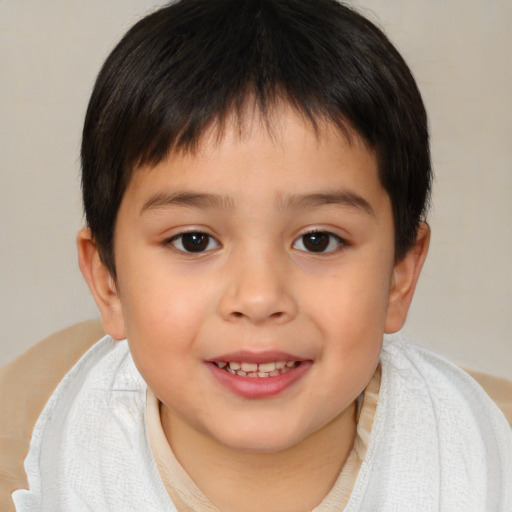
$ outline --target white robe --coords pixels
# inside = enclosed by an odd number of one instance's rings
[[[386,512],[483,511],[512,512],[512,433],[504,417],[475,381],[459,369],[441,358],[397,336],[385,342],[381,356],[382,380],[368,449],[345,512],[381,511]],[[176,511],[161,480],[149,443],[145,413],[146,385],[135,367],[126,342],[115,342],[107,336],[91,348],[64,378],[49,400],[36,424],[25,464],[30,490],[17,490],[12,494],[18,512],[93,511]]]

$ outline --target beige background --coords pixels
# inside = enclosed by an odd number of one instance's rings
[[[433,161],[437,177],[430,221],[434,232],[430,253],[405,330],[417,341],[470,367],[512,379],[512,31],[512,3],[508,0],[366,0],[353,3],[386,30],[411,66],[422,91],[430,115]],[[81,125],[94,78],[110,49],[132,23],[161,2],[154,0],[0,0],[0,222],[0,365],[6,363],[41,338],[76,321],[96,316],[96,309],[81,278],[76,262],[74,236],[82,222],[79,183],[79,150]]]

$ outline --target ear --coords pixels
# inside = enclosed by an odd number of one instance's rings
[[[427,255],[430,239],[430,229],[427,223],[420,223],[414,245],[400,261],[396,262],[393,270],[391,286],[388,301],[388,307],[385,328],[385,333],[394,333],[401,329],[405,322],[423,264]]]
[[[88,228],[83,228],[78,232],[77,239],[78,257],[80,269],[87,283],[101,314],[104,328],[107,333],[115,339],[124,339],[126,336],[122,306],[115,280],[108,269],[101,260],[98,249]]]

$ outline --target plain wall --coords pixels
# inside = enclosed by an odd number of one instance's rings
[[[433,232],[431,248],[405,330],[413,339],[458,363],[512,379],[512,119],[512,2],[506,0],[366,0],[352,3],[383,28],[408,61],[416,77],[430,116],[433,161],[436,177],[433,208],[429,220]],[[0,317],[2,328],[0,339],[0,365],[6,363],[45,336],[74,322],[99,315],[80,274],[76,261],[75,234],[82,224],[79,179],[79,150],[81,126],[95,76],[109,51],[134,21],[161,3],[155,0],[89,0],[85,2],[65,0],[0,0],[0,237]]]

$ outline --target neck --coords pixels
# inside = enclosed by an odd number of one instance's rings
[[[301,442],[285,450],[273,453],[242,452],[225,446],[185,424],[181,419],[163,406],[161,410],[162,425],[168,441],[178,461],[207,498],[223,512],[286,512],[309,511],[320,503],[334,484],[351,450],[356,433],[355,402],[330,422]]]

